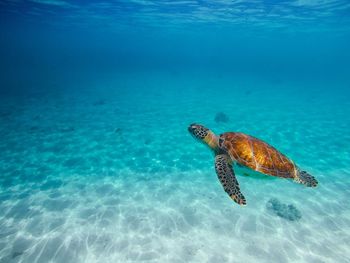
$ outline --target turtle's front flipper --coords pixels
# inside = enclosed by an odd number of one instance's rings
[[[318,181],[313,176],[309,174],[305,171],[302,171],[298,169],[297,172],[297,173],[294,179],[295,182],[306,185],[308,187],[316,187],[318,185]]]
[[[217,175],[227,194],[237,203],[241,205],[246,205],[246,201],[245,198],[241,192],[239,186],[238,182],[236,178],[233,170],[232,167],[229,162],[229,156],[225,154],[218,154],[215,158],[215,167]]]

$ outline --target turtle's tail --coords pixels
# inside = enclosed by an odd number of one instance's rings
[[[299,171],[301,170],[297,171],[296,177],[294,179],[295,182],[306,185],[308,187],[316,187],[318,185],[318,181],[311,175],[305,171]]]

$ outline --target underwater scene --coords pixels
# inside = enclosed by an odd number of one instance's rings
[[[173,0],[74,1],[70,0],[2,0],[0,6],[0,263],[188,262],[269,262],[350,263],[350,5],[348,0]]]

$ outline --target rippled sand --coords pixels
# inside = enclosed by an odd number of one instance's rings
[[[1,97],[0,152],[0,262],[250,262],[350,262],[350,206],[349,202],[350,176],[350,134],[349,102],[344,98],[322,91],[316,92],[291,85],[216,78],[204,81],[194,78],[164,76],[153,78],[146,75],[139,81],[129,76],[111,83],[101,83],[101,90],[85,89],[72,91],[30,93],[22,97]],[[213,165],[213,156],[205,146],[193,140],[186,128],[191,122],[202,122],[218,134],[225,131],[242,131],[266,140],[284,153],[319,180],[319,188],[310,189],[286,180],[254,175],[247,176],[238,168],[237,176],[248,205],[241,208],[229,199],[216,177]],[[267,203],[273,197],[284,203],[293,205],[301,212],[301,220],[291,221],[279,217],[267,208]],[[214,119],[217,112],[223,112],[229,116],[228,123],[216,123]]]

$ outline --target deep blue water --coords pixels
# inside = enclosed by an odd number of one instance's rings
[[[103,2],[97,1],[20,0],[0,1],[0,262],[286,262],[350,262],[350,206],[348,201],[350,192],[350,5],[346,0],[244,1],[152,1],[142,0]],[[218,134],[228,131],[240,131],[265,140],[319,180],[318,188],[308,188],[284,179],[269,177],[235,166],[236,175],[248,204],[242,208],[232,201],[223,190],[215,174],[213,154],[188,134],[187,127],[194,122],[202,123]]]

